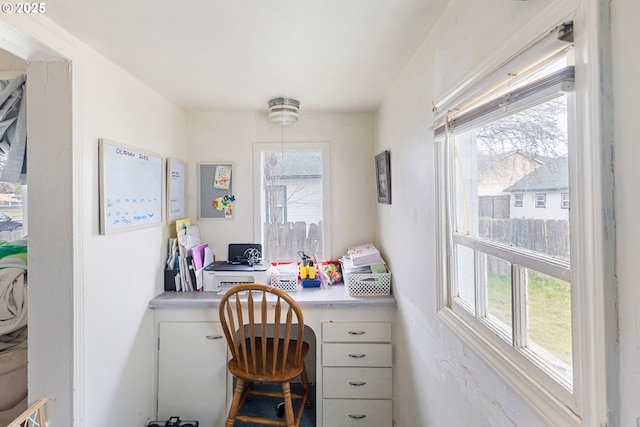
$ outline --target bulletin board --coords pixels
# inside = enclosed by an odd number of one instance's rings
[[[99,139],[100,205],[100,233],[103,234],[162,223],[163,177],[163,157],[104,139]]]
[[[167,159],[167,166],[167,222],[170,224],[174,223],[176,220],[187,217],[186,210],[186,183],[187,163],[173,159]]]
[[[221,219],[233,217],[233,202],[227,207],[221,206],[221,201],[232,197],[235,202],[235,196],[233,196],[233,164],[229,162],[222,162],[218,163],[198,163],[199,182],[198,195],[199,205],[198,207],[199,219]]]

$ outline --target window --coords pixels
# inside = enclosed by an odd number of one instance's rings
[[[263,256],[273,262],[299,260],[298,251],[303,251],[320,259],[324,258],[325,250],[328,246],[329,202],[329,192],[328,167],[329,157],[328,144],[319,143],[281,144],[271,144],[255,143],[254,148],[254,170],[255,206],[260,206],[260,212],[256,214],[255,232],[263,246]]]
[[[546,194],[544,193],[536,193],[535,196],[535,207],[538,208],[545,208],[546,206]]]
[[[514,207],[523,207],[523,193],[515,193],[514,196]]]
[[[26,193],[26,185],[7,182],[0,182],[0,240],[7,241],[21,240],[26,233],[26,229],[24,225],[23,208],[23,202],[27,200],[23,197]],[[0,157],[0,172],[4,162],[4,158]]]
[[[435,135],[439,170],[440,242],[441,316],[512,388],[517,390],[541,417],[555,425],[580,425],[581,416],[568,414],[566,407],[576,414],[585,412],[583,368],[591,356],[575,352],[585,336],[575,318],[581,314],[574,305],[590,278],[574,270],[572,260],[579,249],[575,236],[588,231],[579,212],[567,212],[572,191],[588,192],[583,182],[578,182],[581,151],[577,151],[576,98],[573,89],[574,74],[572,41],[561,48],[550,50],[533,43],[538,49],[526,50],[502,64],[495,78],[479,79],[477,88],[467,89],[458,101],[454,96],[445,97],[442,106],[437,101]],[[482,214],[481,198],[509,193],[514,199],[509,219]],[[572,32],[571,24],[561,24],[556,30]],[[518,72],[506,70],[507,66],[520,67]]]

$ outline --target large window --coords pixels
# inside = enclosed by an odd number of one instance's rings
[[[575,353],[584,336],[576,319],[580,312],[575,309],[578,292],[585,292],[588,279],[581,283],[574,269],[580,231],[585,229],[582,212],[567,208],[577,189],[586,188],[575,178],[581,175],[576,129],[572,24],[564,23],[556,28],[552,42],[542,39],[498,68],[491,79],[478,79],[475,97],[468,96],[458,104],[444,105],[447,113],[437,114],[435,131],[439,168],[441,244],[442,315],[457,332],[545,419],[556,417],[554,425],[580,425],[585,382],[580,371],[589,356]],[[482,208],[482,198],[512,197],[509,215],[495,215]]]
[[[264,257],[272,262],[293,261],[299,258],[298,251],[302,251],[319,259],[324,258],[325,249],[328,245],[329,182],[327,173],[329,158],[328,144],[317,143],[293,144],[259,144],[254,144],[255,206],[260,206],[260,212],[256,216],[255,232],[263,246]]]

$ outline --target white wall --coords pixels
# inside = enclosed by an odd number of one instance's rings
[[[398,426],[460,427],[543,426],[543,422],[468,348],[437,317],[436,249],[434,149],[431,127],[433,121],[432,102],[452,88],[488,55],[506,41],[553,0],[536,1],[452,0],[434,29],[385,100],[377,115],[377,151],[391,149],[393,205],[378,205],[377,240],[394,273],[393,288],[399,304],[395,333],[394,416]],[[549,22],[547,29],[556,23]]]
[[[79,178],[83,180],[83,258],[82,267],[84,294],[84,358],[85,426],[108,426],[115,413],[129,425],[142,425],[154,408],[153,370],[154,350],[152,327],[152,313],[147,307],[149,301],[163,289],[163,273],[162,266],[166,256],[169,227],[161,225],[103,236],[99,235],[98,194],[98,157],[96,147],[99,138],[105,138],[167,157],[183,158],[185,151],[185,124],[184,113],[99,56],[87,52],[83,59],[82,106],[82,145],[83,169]]]
[[[640,395],[638,391],[640,382],[640,318],[638,308],[640,301],[640,287],[637,282],[640,275],[640,264],[636,258],[640,247],[640,230],[638,223],[640,184],[640,174],[637,161],[640,156],[640,145],[637,140],[640,130],[639,113],[640,85],[637,77],[640,73],[640,58],[637,41],[640,40],[640,28],[637,23],[637,19],[640,15],[640,3],[635,1],[613,0],[611,17],[613,65],[614,103],[615,197],[616,234],[617,242],[616,253],[617,259],[616,272],[618,279],[618,316],[620,363],[619,387],[620,397],[620,426],[637,426],[640,421]]]
[[[284,129],[268,122],[265,103],[265,112],[193,112],[187,114],[187,131],[189,168],[188,177],[188,208],[193,222],[198,223],[203,239],[213,247],[218,259],[226,259],[228,244],[254,241],[253,222],[253,212],[259,208],[253,205],[253,171],[252,142],[282,142],[282,134],[285,142],[329,142],[331,153],[330,179],[331,183],[331,257],[336,258],[344,254],[348,246],[368,242],[374,239],[375,219],[375,190],[373,142],[375,137],[373,113],[347,113],[343,114],[306,112],[301,109],[299,122]],[[197,219],[197,162],[234,162],[233,189],[236,201],[233,219]]]
[[[105,236],[99,235],[98,172],[98,138],[107,138],[167,157],[185,158],[185,114],[126,73],[44,19],[16,19],[10,15],[11,25],[0,25],[0,40],[8,41],[6,48],[29,62],[29,78],[35,91],[30,91],[29,152],[33,155],[29,164],[30,230],[29,264],[30,310],[29,397],[32,402],[41,397],[49,398],[47,413],[49,425],[106,427],[113,424],[114,415],[125,425],[144,425],[154,414],[153,327],[148,301],[162,290],[162,270],[170,227],[162,225]],[[64,94],[53,96],[63,85],[68,85]],[[64,58],[72,60],[69,68]]]

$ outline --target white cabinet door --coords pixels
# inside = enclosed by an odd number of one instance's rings
[[[178,416],[184,420],[198,420],[201,427],[218,427],[223,425],[226,417],[226,380],[227,376],[226,357],[226,341],[219,323],[215,322],[160,322],[159,329],[158,420],[165,420],[172,416]]]

